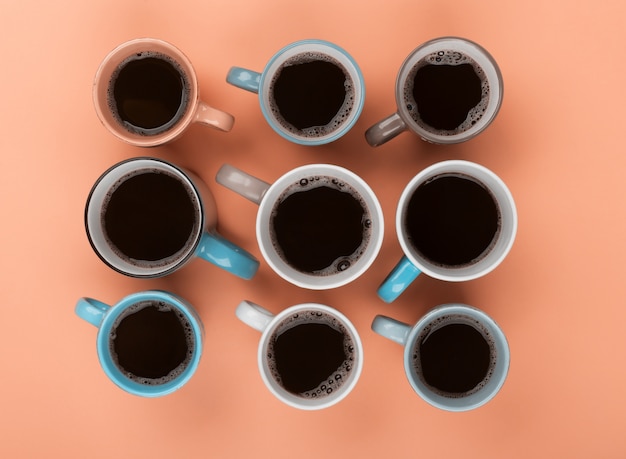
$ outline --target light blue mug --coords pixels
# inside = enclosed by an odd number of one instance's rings
[[[196,371],[202,352],[204,329],[198,314],[187,301],[169,292],[153,290],[131,294],[112,306],[92,298],[80,298],[74,310],[79,317],[97,327],[98,331],[96,342],[99,361],[107,377],[125,392],[144,397],[158,397],[174,392],[186,384]],[[141,358],[141,371],[137,370]]]
[[[354,59],[344,50],[335,44],[321,40],[310,39],[291,43],[276,53],[269,61],[261,73],[239,67],[232,67],[227,76],[227,82],[238,87],[258,94],[262,113],[271,127],[284,138],[295,143],[305,145],[317,145],[324,144],[337,140],[349,131],[356,122],[363,108],[365,92],[363,77],[360,69]],[[319,71],[310,65],[319,62],[331,63],[343,73],[343,99],[324,109],[324,121],[314,121],[310,116],[295,122],[293,112],[289,113],[275,91],[278,82],[290,71],[300,66],[305,76],[294,76],[293,89],[299,99],[299,106],[288,110],[297,110],[295,118],[301,118],[303,113],[311,113],[320,108],[320,103],[329,103],[331,84],[326,70],[320,73],[312,73]]]
[[[217,220],[217,207],[212,194],[205,183],[192,172],[160,159],[145,157],[138,157],[119,162],[103,173],[94,185],[87,200],[85,211],[85,223],[88,239],[96,254],[112,269],[131,277],[150,278],[164,276],[181,268],[193,259],[199,257],[241,278],[250,279],[256,274],[260,262],[248,252],[222,237],[216,230]],[[165,257],[156,259],[145,259],[127,254],[117,246],[107,232],[106,226],[103,222],[111,198],[119,187],[128,180],[142,174],[161,174],[176,179],[188,193],[184,203],[193,209],[194,221],[186,241],[181,248],[174,253]],[[159,224],[172,228],[180,223],[175,219],[164,216]],[[135,193],[132,200],[137,212],[144,211],[144,202],[139,203]],[[147,237],[152,229],[141,227]],[[128,230],[139,226],[127,223]],[[162,240],[158,239],[152,244],[160,244]]]

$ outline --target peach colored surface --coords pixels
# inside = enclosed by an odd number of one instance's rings
[[[524,1],[390,0],[383,2],[309,0],[151,1],[128,0],[48,2],[1,0],[0,202],[2,239],[0,337],[0,457],[305,458],[324,457],[626,458],[626,300],[626,192],[624,143],[626,6],[621,0],[528,0]],[[221,233],[260,257],[254,234],[255,205],[214,183],[215,171],[226,161],[270,181],[299,164],[329,161],[361,174],[379,196],[387,223],[382,251],[370,270],[353,284],[331,291],[304,291],[281,280],[264,262],[255,279],[245,282],[198,260],[170,277],[150,281],[126,278],[107,268],[90,249],[83,227],[84,203],[94,181],[107,168],[122,159],[149,154],[195,170],[209,183],[218,201]],[[453,285],[421,276],[395,304],[387,305],[376,297],[377,286],[401,255],[393,222],[396,201],[409,178],[431,163],[452,158],[472,160],[491,168],[506,181],[517,201],[520,225],[516,242],[506,261],[483,279]],[[496,121],[474,141],[454,146],[431,146],[406,133],[376,150],[366,144],[363,131],[395,109],[393,84],[401,62],[419,43],[444,34],[467,37],[486,47],[501,65],[505,84],[504,102]],[[237,117],[234,129],[226,134],[196,125],[175,143],[149,150],[125,145],[105,130],[96,117],[91,100],[92,79],[103,56],[119,43],[142,35],[166,39],[184,51],[197,69],[202,100]],[[95,353],[96,329],[74,316],[75,299],[87,295],[112,303],[129,293],[150,288],[168,289],[192,301],[206,325],[206,350],[195,377],[178,393],[156,400],[139,398],[122,392],[105,377]],[[512,361],[508,380],[495,400],[475,411],[455,414],[433,409],[413,393],[403,373],[401,347],[371,332],[371,320],[380,312],[411,323],[436,304],[461,301],[483,309],[502,326],[510,342]],[[301,412],[278,402],[263,385],[255,364],[259,334],[236,320],[233,309],[244,298],[276,311],[300,302],[322,302],[343,311],[361,332],[365,354],[363,374],[354,391],[340,404],[321,412]],[[348,50],[362,67],[367,89],[364,112],[353,130],[334,144],[312,149],[285,142],[264,122],[256,96],[225,84],[225,75],[232,64],[260,70],[273,53],[287,43],[304,38],[324,38]]]

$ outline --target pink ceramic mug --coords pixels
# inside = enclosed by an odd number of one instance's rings
[[[159,145],[170,141],[182,134],[191,123],[196,122],[227,132],[233,127],[234,119],[232,115],[213,108],[199,99],[198,81],[190,61],[179,49],[164,41],[151,38],[141,38],[123,43],[110,52],[102,62],[95,76],[93,91],[93,96],[96,112],[102,123],[109,131],[122,140],[137,146],[147,147]]]

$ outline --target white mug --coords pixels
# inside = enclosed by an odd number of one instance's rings
[[[354,388],[361,374],[363,363],[363,348],[358,332],[349,319],[335,309],[325,305],[309,303],[292,306],[275,315],[258,305],[244,300],[237,306],[236,315],[241,321],[262,333],[258,348],[258,366],[263,381],[272,394],[287,405],[304,410],[317,410],[329,407],[344,399]]]
[[[471,280],[485,275],[493,270],[503,261],[513,245],[517,229],[517,216],[516,207],[511,193],[505,184],[495,173],[484,167],[472,162],[457,160],[450,160],[434,164],[418,173],[408,184],[403,191],[399,200],[396,213],[396,229],[398,239],[404,253],[401,259],[379,288],[378,295],[386,302],[393,302],[415,279],[422,272],[436,279],[454,282]],[[408,229],[409,222],[408,211],[412,199],[421,187],[432,183],[442,177],[459,177],[465,179],[478,189],[485,189],[494,208],[494,234],[490,236],[485,249],[474,258],[462,264],[446,264],[425,255],[417,246]],[[443,239],[443,243],[460,245],[460,234],[465,234],[465,228],[459,227],[458,231],[450,233],[448,240]],[[428,219],[423,218],[415,225],[430,230]],[[478,224],[482,222],[481,217],[470,215],[465,219]],[[452,194],[454,200],[468,198],[467,193]],[[445,211],[447,207],[438,203],[438,211]],[[432,234],[448,234],[441,231]]]
[[[294,285],[314,290],[329,289],[341,286],[353,281],[367,270],[376,257],[382,244],[384,230],[383,213],[377,197],[365,181],[349,170],[338,166],[326,164],[312,164],[296,168],[288,172],[271,184],[250,175],[230,165],[223,165],[217,174],[216,181],[259,205],[256,222],[256,236],[263,257],[277,274]],[[308,203],[292,204],[302,192],[310,193],[315,192],[317,202],[313,204]],[[348,234],[356,238],[356,245],[347,244],[341,247],[332,246],[339,240],[338,236]],[[283,218],[285,205],[288,199],[291,206],[300,206],[293,210],[297,215]],[[343,212],[343,204],[349,204],[357,212]],[[285,242],[281,232],[288,232],[289,241]],[[322,196],[321,191],[329,191],[330,197]],[[343,223],[336,224],[335,218]]]
[[[414,390],[420,397],[433,406],[448,411],[467,411],[480,407],[489,401],[499,392],[507,377],[510,360],[510,351],[505,335],[499,326],[485,313],[476,308],[461,304],[445,304],[431,310],[412,326],[385,316],[376,316],[372,324],[373,331],[404,346],[404,369],[409,382]],[[457,330],[456,335],[440,333],[451,325],[459,327],[464,335],[460,338]],[[469,343],[482,346],[477,348],[471,347]]]

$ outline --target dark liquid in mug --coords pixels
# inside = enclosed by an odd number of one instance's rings
[[[479,330],[467,323],[450,323],[435,329],[419,339],[419,354],[414,354],[414,363],[421,377],[427,385],[431,386],[442,395],[457,396],[467,395],[483,386],[487,379],[495,357],[492,351],[492,347]]]
[[[130,132],[142,135],[153,135],[161,133],[171,128],[184,114],[189,95],[189,85],[178,65],[169,57],[156,53],[144,52],[130,57],[123,62],[112,76],[109,89],[109,105],[116,118]]]
[[[286,320],[279,326],[268,347],[268,362],[274,376],[288,392],[308,398],[324,397],[331,394],[345,383],[354,364],[354,344],[346,329],[327,313],[310,311],[297,314]]]
[[[313,177],[302,181],[288,189],[275,207],[270,221],[272,237],[277,251],[286,262],[295,269],[302,272],[319,275],[327,275],[346,270],[359,259],[369,239],[372,224],[364,203],[348,185],[329,177]]]
[[[117,186],[110,191],[103,207],[102,222],[106,238],[112,248],[120,257],[133,264],[141,266],[155,266],[166,264],[181,253],[186,251],[194,242],[199,223],[198,218],[197,202],[186,185],[177,178],[163,171],[151,170],[143,170],[122,178]]]
[[[272,83],[272,92],[271,105],[277,119],[286,129],[298,135],[309,137],[313,137],[327,134],[333,131],[347,119],[354,102],[354,92],[352,80],[341,64],[328,56],[314,53],[305,53],[287,61],[276,73]]]
[[[418,186],[409,200],[404,217],[405,226],[410,244],[426,259],[437,265],[449,267],[462,267],[475,263],[484,257],[493,246],[500,227],[500,214],[498,206],[490,191],[483,185],[468,176],[457,174],[441,174]]]
[[[136,382],[149,385],[162,384],[174,379],[182,373],[188,365],[194,352],[195,342],[191,325],[186,317],[174,307],[163,302],[155,301],[144,301],[132,306],[117,319],[111,330],[110,351],[114,361],[120,371]]]

